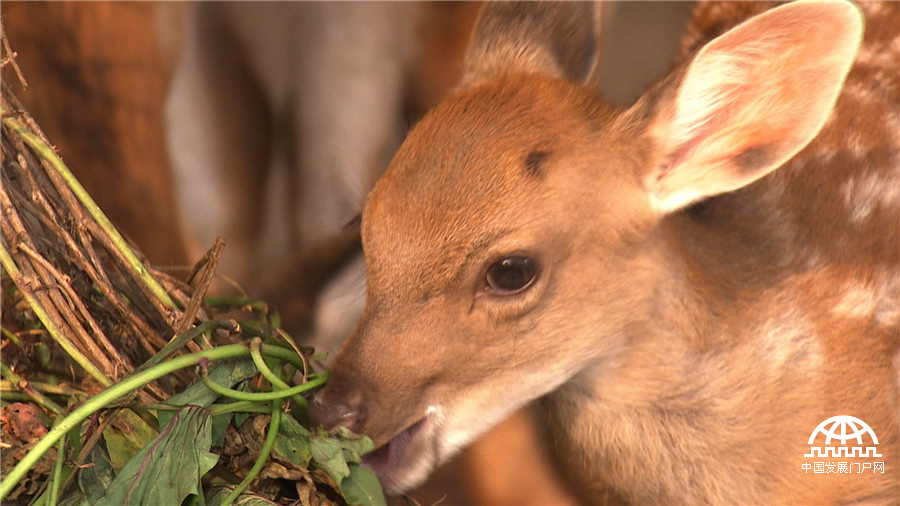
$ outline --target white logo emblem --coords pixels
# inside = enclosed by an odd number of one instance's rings
[[[878,439],[872,429],[863,421],[855,417],[844,415],[840,415],[829,418],[818,425],[809,438],[810,452],[804,457],[881,457],[877,450]],[[827,446],[823,448],[819,446],[812,446],[821,433],[825,438],[824,445],[832,445],[832,439],[838,439],[842,446]],[[858,446],[851,447],[847,446],[847,440],[855,440]]]
[[[811,458],[830,458],[834,459],[860,457],[883,457],[877,451],[878,438],[869,425],[857,418],[845,415],[840,415],[829,418],[818,425],[813,431],[808,441],[811,450],[804,457]],[[824,461],[814,462],[814,466],[808,462],[804,462],[801,467],[807,474],[811,469],[814,474],[827,474],[831,473],[844,474],[856,474],[865,472],[884,473],[885,467],[883,462],[856,462],[839,460],[837,461]],[[849,447],[848,442],[857,444]]]

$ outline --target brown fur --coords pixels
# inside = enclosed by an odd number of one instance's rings
[[[891,502],[900,497],[900,389],[897,359],[900,346],[900,200],[897,196],[900,154],[897,132],[897,5],[865,3],[867,35],[832,115],[834,99],[855,52],[860,19],[843,4],[804,4],[765,14],[710,42],[712,38],[760,12],[757,7],[700,5],[683,61],[636,105],[625,112],[606,106],[593,90],[574,83],[584,73],[547,63],[548,54],[510,60],[504,71],[480,43],[506,34],[499,28],[475,35],[473,55],[489,54],[491,73],[477,63],[464,89],[428,114],[410,135],[369,198],[363,216],[363,242],[368,272],[367,310],[335,362],[332,381],[317,402],[316,415],[326,423],[349,425],[389,449],[402,448],[394,437],[419,423],[403,453],[382,472],[389,490],[399,491],[422,479],[432,467],[515,408],[543,395],[560,465],[584,501],[597,503],[614,494],[636,503],[816,503]],[[829,459],[806,458],[809,434],[823,419],[848,414],[866,421],[878,436],[885,474],[814,475],[801,465]],[[513,255],[536,259],[539,275],[529,288],[505,298],[485,291],[484,272],[493,262]],[[715,72],[697,73],[717,55],[737,50],[751,75],[738,86],[723,85],[728,99],[706,104],[688,94],[693,88],[728,81]],[[527,159],[536,149],[545,154],[539,178],[527,173]],[[780,34],[765,51],[739,53],[774,33]]]
[[[246,169],[218,179],[235,182],[232,193],[217,196],[242,210],[237,215],[245,219],[227,233],[226,258],[234,255],[235,246],[259,233],[263,195],[259,146],[268,147],[267,104],[262,103],[245,66],[248,60],[229,33],[221,28],[223,5],[188,6],[175,2],[9,2],[3,2],[3,23],[30,87],[15,91],[35,116],[68,164],[111,219],[157,264],[186,264],[199,258],[199,243],[194,255],[186,253],[181,234],[182,218],[176,210],[171,172],[165,144],[163,107],[189,15],[195,6],[204,24],[192,28],[202,30],[209,58],[206,72],[217,80],[210,90],[223,112],[219,126],[204,133],[238,140],[226,143],[233,155],[231,161]],[[528,443],[527,416],[523,413],[474,444],[463,467],[466,491],[455,481],[446,479],[415,495],[424,504],[441,499],[450,490],[447,500],[492,504],[561,503],[560,485],[550,482],[536,442]],[[418,14],[409,92],[410,117],[417,118],[437,102],[459,81],[466,44],[479,8],[478,2],[423,2],[408,6]],[[310,306],[343,253],[358,249],[358,236],[353,242],[342,236],[331,245],[324,242],[292,259],[290,272],[281,274],[277,293],[268,294],[267,300],[278,304],[283,318],[296,329],[308,324]],[[394,122],[394,117],[363,117],[356,121]],[[349,21],[342,20],[341,30],[354,30]],[[17,87],[13,72],[3,74]]]

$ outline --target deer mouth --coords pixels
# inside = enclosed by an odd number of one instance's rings
[[[386,443],[372,452],[363,456],[362,463],[376,474],[388,492],[394,494],[401,493],[422,481],[432,470],[438,461],[437,450],[432,443],[435,427],[431,416],[426,416],[399,433]]]

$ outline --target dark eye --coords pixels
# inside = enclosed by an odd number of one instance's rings
[[[536,276],[536,262],[530,258],[522,257],[509,257],[496,262],[489,267],[486,274],[486,281],[488,289],[500,295],[507,295],[519,292],[530,286]]]

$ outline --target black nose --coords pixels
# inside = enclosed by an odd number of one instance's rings
[[[341,402],[333,403],[328,402],[322,399],[320,395],[315,396],[310,404],[310,416],[311,420],[314,425],[323,425],[328,431],[342,425],[355,432],[356,432],[361,424],[362,418],[359,410]]]

